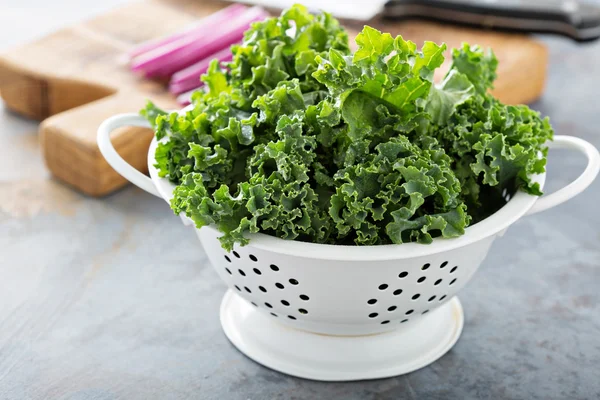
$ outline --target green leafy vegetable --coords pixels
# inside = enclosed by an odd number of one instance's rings
[[[531,181],[533,175],[545,171],[546,142],[554,135],[548,121],[525,106],[505,106],[488,93],[496,76],[497,61],[493,53],[466,44],[452,51],[452,67],[439,85],[433,85],[434,71],[442,65],[446,46],[427,41],[420,50],[413,43],[366,26],[356,38],[358,50],[350,52],[347,34],[328,13],[313,15],[298,4],[274,18],[253,24],[241,45],[232,46],[233,60],[222,69],[216,61],[202,78],[209,91],[194,93],[192,107],[182,115],[165,113],[149,103],[143,113],[152,123],[160,142],[155,155],[159,173],[177,184],[171,206],[176,213],[184,212],[200,227],[214,224],[223,234],[221,241],[225,249],[231,249],[235,243],[247,244],[247,234],[260,232],[286,239],[323,243],[367,245],[412,242],[429,243],[436,237],[458,237],[471,224],[489,216],[505,204],[504,191],[522,190],[539,196],[540,187]]]

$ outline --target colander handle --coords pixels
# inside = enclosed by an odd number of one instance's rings
[[[151,179],[136,169],[122,158],[115,149],[110,139],[110,134],[116,129],[128,126],[151,128],[150,123],[138,114],[131,113],[116,115],[107,119],[99,126],[97,134],[97,142],[101,153],[111,167],[126,179],[145,191],[158,197],[161,197],[154,184]]]
[[[594,181],[600,170],[600,154],[594,146],[585,140],[576,137],[563,135],[558,135],[554,137],[554,141],[549,143],[549,148],[560,148],[577,150],[585,155],[588,161],[586,168],[573,182],[555,192],[548,195],[544,195],[537,200],[527,214],[528,215],[534,214],[556,206],[576,196],[584,190]]]

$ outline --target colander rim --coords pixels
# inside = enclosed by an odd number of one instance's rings
[[[410,243],[378,245],[340,245],[322,244],[292,240],[288,240],[261,233],[249,234],[250,247],[276,253],[306,258],[322,260],[359,261],[397,260],[428,256],[452,250],[469,245],[497,234],[510,226],[526,213],[532,207],[539,197],[519,191],[499,210],[484,220],[466,228],[462,236],[454,238],[434,238],[431,244]],[[158,171],[154,165],[155,161],[154,156],[158,142],[155,136],[151,142],[148,152],[148,167],[150,176],[159,193],[166,202],[170,204],[176,186],[166,178],[160,177]],[[538,183],[543,190],[546,177],[546,172],[532,177],[533,181]],[[214,226],[207,226],[200,229],[209,229],[219,233]]]

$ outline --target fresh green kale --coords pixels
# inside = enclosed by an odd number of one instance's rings
[[[441,84],[433,84],[434,71],[443,64],[446,46],[426,41],[421,50],[413,43],[366,26],[356,38],[357,50],[351,53],[346,32],[328,13],[314,15],[298,4],[276,17],[254,24],[246,33],[243,43],[232,47],[233,60],[222,68],[215,60],[202,79],[208,90],[195,92],[191,109],[182,114],[168,114],[149,103],[142,113],[151,121],[160,140],[155,156],[159,174],[177,184],[171,206],[176,213],[185,213],[200,227],[213,224],[224,235],[220,238],[224,248],[231,249],[235,243],[247,244],[247,234],[259,232],[286,239],[323,243],[367,245],[412,242],[429,243],[436,237],[458,237],[471,224],[490,216],[506,203],[502,192],[521,190],[538,196],[542,192],[531,176],[544,172],[548,141],[554,135],[548,121],[526,106],[506,106],[489,94],[496,76],[497,61],[493,53],[467,44],[452,50],[452,65]]]

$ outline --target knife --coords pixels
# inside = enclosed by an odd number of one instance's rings
[[[299,2],[316,11],[325,10],[337,17],[362,21],[369,20],[379,15],[386,19],[404,20],[409,19],[426,19],[461,25],[472,26],[482,28],[530,33],[546,33],[557,34],[581,42],[592,41],[600,38],[600,7],[576,0],[388,0],[296,0],[241,0],[241,2],[261,5],[274,8],[284,8]]]
[[[567,37],[579,42],[593,41],[600,37],[600,7],[573,0],[432,0],[390,0],[384,6],[383,17],[389,19],[412,19],[417,18],[434,20],[449,23],[473,26],[483,28],[534,33],[550,33]]]

